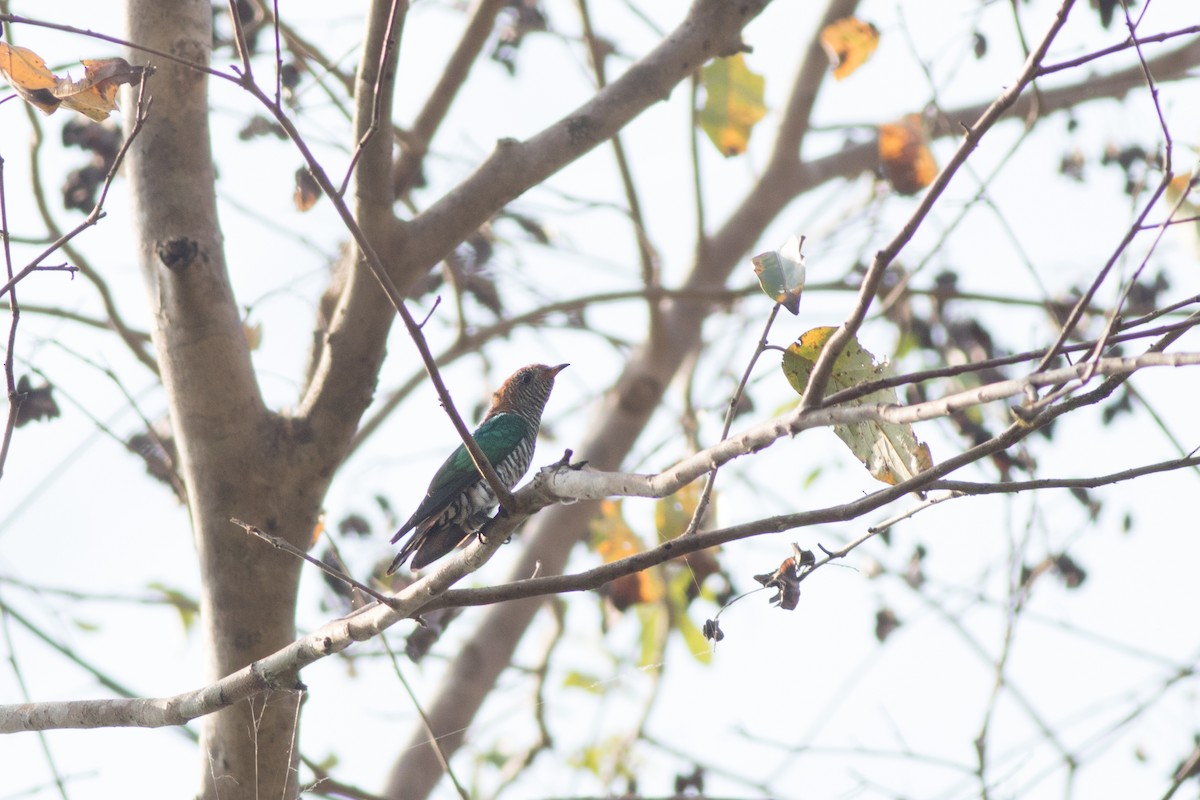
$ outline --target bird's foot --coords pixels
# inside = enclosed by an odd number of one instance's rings
[[[588,464],[588,460],[582,460],[573,464],[570,460],[574,452],[570,449],[565,449],[563,455],[560,460],[549,466],[554,467],[565,467],[572,470],[580,470]]]
[[[489,538],[489,530],[492,525],[488,524],[480,528],[476,533],[478,539],[482,542],[487,542]],[[503,544],[509,544],[512,540],[512,534],[510,533],[504,540]],[[501,516],[503,512],[502,510],[497,516]]]

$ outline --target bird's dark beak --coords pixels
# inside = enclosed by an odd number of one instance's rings
[[[564,363],[559,365],[552,367],[548,370],[548,374],[551,378],[555,377],[559,372],[571,365],[568,363]]]

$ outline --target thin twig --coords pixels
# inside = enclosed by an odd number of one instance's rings
[[[689,146],[691,163],[692,185],[696,230],[695,239],[699,253],[707,237],[703,178],[700,155],[701,139],[700,110],[698,106],[702,76],[697,72],[689,80],[690,95]]]
[[[1162,800],[1170,800],[1185,781],[1194,776],[1198,765],[1200,765],[1200,744],[1196,744],[1191,753],[1179,767],[1173,777],[1172,782],[1167,791],[1163,794]]]
[[[627,212],[633,226],[641,268],[643,285],[648,291],[660,286],[661,280],[658,267],[658,257],[650,243],[636,187],[620,134],[611,138],[614,156],[628,206]],[[596,35],[593,28],[587,0],[577,0],[582,27],[583,38],[587,47],[597,87],[603,89],[607,84],[605,64],[606,50]],[[660,316],[658,303],[649,303],[650,331],[656,330]]]
[[[247,57],[238,84],[262,104],[276,119],[303,157],[311,174],[331,201],[363,257],[368,268],[379,283],[404,324],[419,353],[442,405],[460,437],[475,466],[494,492],[501,508],[511,512],[513,501],[511,491],[500,479],[493,466],[471,434],[455,406],[420,327],[407,308],[404,297],[395,284],[374,247],[365,234],[342,197],[294,124],[282,108],[274,104],[255,82],[249,69]],[[241,30],[240,20],[234,15],[235,28]]]
[[[459,41],[444,67],[440,71],[438,80],[407,133],[401,137],[402,151],[393,168],[392,176],[394,193],[397,198],[404,198],[418,181],[424,160],[433,139],[466,81],[472,67],[492,35],[497,15],[506,5],[505,0],[476,0],[469,13],[470,17]]]
[[[24,24],[68,33],[120,45],[134,51],[147,53],[215,77],[237,83],[237,76],[213,69],[205,65],[182,58],[169,52],[155,49],[116,37],[101,33],[68,25],[44,21],[12,14],[0,13],[0,21],[12,24]]]
[[[394,84],[385,79],[388,67],[397,63],[399,42],[403,32],[404,22],[407,18],[408,0],[391,0],[386,30],[395,32],[384,37],[376,76],[373,85],[371,118],[367,129],[360,137],[352,154],[343,180],[338,190],[339,196],[343,196],[354,174],[355,168],[367,145],[381,127],[381,110],[385,104],[383,92]],[[276,107],[281,107],[277,98]],[[404,11],[399,10],[403,2]]]
[[[335,78],[349,96],[354,93],[354,79],[353,75],[338,68],[334,60],[330,59],[311,41],[303,37],[291,26],[278,17],[278,0],[273,0],[269,10],[264,0],[255,0],[259,9],[263,14],[270,14],[272,23],[287,42],[289,50],[300,57],[304,61],[312,60],[328,74]],[[314,77],[320,85],[320,77],[314,74]]]
[[[1063,0],[1057,15],[1035,51],[1029,56],[1015,83],[992,102],[976,122],[966,128],[964,138],[954,155],[933,182],[911,217],[889,244],[877,253],[861,283],[859,299],[850,315],[831,337],[818,357],[801,402],[802,408],[811,409],[822,405],[826,388],[836,360],[845,346],[852,340],[861,326],[887,269],[915,234],[958,170],[978,145],[980,140],[1006,113],[1036,76],[1037,69],[1055,38],[1065,24],[1074,0]]]
[[[272,25],[274,50],[276,59],[275,80],[275,105],[282,106],[282,90],[283,68],[278,0],[273,0],[272,5],[271,21]],[[265,8],[260,2],[259,6],[261,11],[265,12]]]
[[[26,113],[35,134],[30,144],[30,164],[32,192],[40,217],[55,241],[49,247],[32,261],[31,268],[59,248],[73,262],[80,273],[91,282],[98,293],[114,330],[136,358],[157,376],[158,367],[153,356],[145,349],[146,341],[126,325],[117,307],[111,289],[103,278],[71,244],[72,240],[88,227],[97,223],[105,215],[99,203],[77,227],[64,234],[53,217],[45,195],[41,164],[42,144],[44,140],[41,123],[32,106],[26,103]],[[136,113],[135,125],[126,139],[106,178],[104,189],[104,197],[134,136],[143,127],[149,104],[149,99]],[[144,88],[138,92],[140,105],[144,96]],[[144,73],[142,83],[144,87],[146,77]]]
[[[146,434],[161,452],[164,464],[169,472],[169,480],[163,481],[170,484],[180,502],[186,502],[187,494],[186,485],[171,454],[171,449],[151,421],[143,412],[136,399],[111,367],[101,364],[57,341],[52,343],[67,354],[99,372],[109,379],[121,394],[144,427]],[[82,403],[66,393],[59,387],[55,388],[65,396],[103,433],[129,450],[133,450],[132,439],[126,440],[118,435],[99,419],[92,414],[87,404]],[[30,367],[48,382],[49,378],[41,373],[36,367]]]
[[[429,744],[433,749],[443,771],[449,778],[461,800],[470,800],[470,795],[463,786],[455,774],[435,732],[427,714],[401,669],[398,658],[389,643],[385,634],[381,634],[379,638],[391,662],[395,673],[420,719],[429,738]]]
[[[281,537],[267,533],[257,526],[232,517],[230,522],[242,528],[246,533],[261,539],[278,549],[282,550],[317,567],[330,576],[372,597],[377,601],[386,605],[392,605],[394,601],[389,596],[379,592],[320,560],[310,555]]]
[[[754,351],[732,396],[729,401],[722,430],[719,439],[723,441],[727,438],[745,390],[757,361],[766,350],[770,331],[778,315],[782,304],[776,302],[769,313],[761,335]],[[720,466],[714,466],[708,476],[695,510],[685,531],[685,535],[695,534],[706,514]]]
[[[1135,47],[1136,52],[1163,135],[1164,149],[1162,165],[1164,188],[1173,181],[1173,141],[1159,101],[1159,91],[1145,58],[1137,35],[1135,23],[1130,17],[1127,4],[1122,3],[1126,24]],[[1156,235],[1145,253],[1141,262],[1124,284],[1119,298],[1105,324],[1104,329],[1089,359],[1095,360],[1100,358],[1120,312],[1133,288],[1137,283],[1167,231],[1168,227],[1164,225],[1159,227]],[[1177,213],[1183,207],[1188,193],[1182,191],[1169,217]],[[1133,231],[1138,231],[1148,213],[1139,220]]]
[[[1200,32],[1200,24],[1173,31],[1156,34],[1135,39],[1132,37],[1121,43],[1086,54],[1076,58],[1041,67],[1038,72],[1039,77],[1080,66],[1091,61],[1144,44],[1153,43],[1159,43],[1183,36],[1190,36]]]
[[[3,241],[5,268],[10,288],[9,300],[11,317],[4,364],[4,372],[8,403],[8,409],[2,443],[0,443],[0,478],[2,476],[23,398],[18,395],[14,371],[15,346],[20,310],[15,289],[16,278],[14,276],[8,231],[7,204],[5,191],[4,170],[4,159],[0,155],[0,237]]]
[[[944,495],[934,496],[930,495],[922,500],[912,507],[869,527],[867,533],[876,534],[884,532],[900,522],[911,518],[925,510],[948,500],[956,499],[961,493],[949,492]]]

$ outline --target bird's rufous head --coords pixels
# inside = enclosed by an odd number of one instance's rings
[[[488,416],[500,413],[516,413],[537,425],[554,384],[555,376],[569,365],[565,363],[554,366],[539,364],[528,365],[518,370],[505,381],[494,393]]]

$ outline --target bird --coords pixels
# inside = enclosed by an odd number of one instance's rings
[[[390,540],[394,544],[411,531],[412,535],[403,545],[387,571],[390,576],[411,556],[411,570],[418,570],[449,553],[485,523],[498,502],[491,487],[478,470],[464,445],[460,444],[436,472],[421,503]],[[531,364],[516,371],[494,393],[487,413],[472,435],[506,487],[511,489],[526,472],[531,463],[542,414],[558,374],[570,364],[553,365]]]

